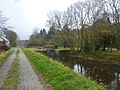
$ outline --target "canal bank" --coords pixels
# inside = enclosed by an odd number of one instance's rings
[[[41,73],[44,78],[44,80],[52,86],[53,90],[105,90],[105,88],[103,86],[99,85],[94,81],[92,81],[83,76],[79,75],[73,71],[71,70],[67,67],[66,67],[60,63],[52,60],[52,59],[49,58],[44,55],[38,53],[32,50],[33,51],[26,49],[24,49],[24,52],[31,62],[38,72]]]
[[[79,54],[80,55],[73,55],[69,53],[69,54],[70,55],[66,54],[66,52],[62,53],[59,55],[52,51],[52,52],[47,53],[41,52],[42,53],[55,60],[60,62],[71,69],[72,70],[73,70],[79,74],[84,76],[91,80],[95,80],[97,83],[101,84],[101,83],[105,85],[106,86],[108,90],[119,90],[120,88],[120,70],[119,51],[113,51],[111,54],[110,52],[98,53],[94,57],[89,55],[88,57],[88,55],[84,56]],[[68,53],[68,50],[67,52]],[[105,59],[106,58],[108,59]]]
[[[87,55],[83,54],[85,55],[80,54],[77,56],[78,58],[89,61],[93,62],[97,62],[102,64],[109,65],[116,67],[120,67],[120,51],[106,52],[108,51],[100,51],[98,52],[94,55],[89,55],[85,54]]]
[[[72,58],[75,59],[80,59],[93,62],[97,62],[102,64],[116,66],[114,67],[119,66],[120,66],[120,51],[114,51],[110,52],[106,51],[99,51],[95,53],[97,54],[93,55],[87,54],[81,54],[80,52],[69,50],[71,49],[65,50],[67,49],[63,50],[65,49],[60,50],[62,49],[58,50],[60,49],[48,49],[50,50],[44,49],[36,49],[36,52],[38,52],[48,56],[49,57],[55,60],[60,60],[58,61],[65,59],[66,59],[66,57]]]

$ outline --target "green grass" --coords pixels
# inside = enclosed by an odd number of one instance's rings
[[[2,88],[2,90],[18,90],[18,85],[20,80],[19,77],[19,62],[18,61],[14,61],[11,66],[10,70],[9,70],[5,80],[4,81]]]
[[[58,47],[58,51],[63,50],[71,50],[71,48],[67,47],[66,48],[62,47]],[[81,50],[79,49],[81,48],[76,48],[75,46],[74,50],[77,51],[77,49]]]
[[[100,51],[96,52],[96,53],[94,57],[100,59],[105,59],[109,60],[120,61],[120,51],[105,52],[106,51],[102,52],[104,51]]]
[[[58,50],[71,50],[71,49],[67,47],[67,48],[62,47],[58,47]]]
[[[5,52],[0,55],[0,66],[6,61],[9,56],[13,53],[13,49],[9,49],[9,50]]]
[[[19,48],[16,52],[16,58],[19,58],[19,51],[20,53]]]
[[[98,51],[94,54],[96,55],[87,54],[79,53],[79,55],[82,59],[83,57],[85,61],[86,59],[89,60],[97,60],[95,61],[99,60],[105,62],[103,61],[108,61],[112,62],[110,61],[114,62],[118,61],[119,63],[120,59],[120,50],[116,51],[111,51],[113,52],[107,51]]]
[[[43,76],[46,82],[52,86],[53,90],[104,90],[106,89],[102,86],[97,84],[96,82],[89,80],[83,76],[78,75],[78,74],[71,70],[67,67],[66,67],[62,64],[52,60],[52,59],[49,58],[32,50],[28,49],[25,49],[23,50],[25,54],[31,62],[36,70]]]

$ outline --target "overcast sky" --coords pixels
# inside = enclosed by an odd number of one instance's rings
[[[69,6],[75,2],[79,1],[77,0],[0,0],[0,10],[2,10],[3,15],[7,17],[9,17],[8,24],[9,25],[14,27],[14,31],[19,35],[20,39],[28,39],[30,35],[33,31],[32,29],[36,27],[42,28],[46,28],[45,25],[46,27],[47,14],[51,11],[57,10],[62,11],[66,10],[68,6]]]

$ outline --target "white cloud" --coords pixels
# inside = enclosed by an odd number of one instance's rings
[[[31,35],[32,29],[32,28],[37,27],[44,28],[45,26],[46,21],[47,19],[47,15],[50,11],[57,10],[64,11],[69,6],[73,3],[79,0],[20,0],[17,2],[14,1],[16,0],[0,0],[0,9],[2,9],[5,13],[6,16],[10,17],[9,24],[16,27],[15,29],[16,31],[20,36],[20,38],[25,39],[29,36],[30,33]],[[24,37],[26,38],[23,38]]]
[[[47,13],[53,10],[58,10],[62,11],[66,9],[68,6],[74,2],[76,1],[74,0],[23,0],[22,3],[23,4],[23,8],[25,16],[30,23],[31,21],[31,24],[38,25],[42,24],[42,26],[45,22],[47,18]]]

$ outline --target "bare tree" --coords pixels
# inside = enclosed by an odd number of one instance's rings
[[[5,28],[6,22],[6,21],[9,19],[3,16],[1,10],[0,13],[0,29]]]
[[[108,8],[109,8],[109,12],[107,11],[110,15],[112,19],[112,21],[111,21],[115,28],[114,28],[116,32],[116,35],[115,33],[117,40],[117,48],[119,51],[120,45],[119,41],[120,43],[120,37],[119,39],[120,35],[120,0],[107,0]]]
[[[78,40],[76,41],[78,41],[78,45],[79,47],[83,47],[84,45],[84,30],[83,30],[85,26],[87,23],[87,13],[88,15],[87,10],[87,6],[85,2],[78,2],[74,4],[74,21],[76,28],[77,32],[77,36]],[[81,48],[81,50],[82,50],[82,49]]]
[[[61,26],[62,20],[62,16],[61,12],[57,11],[52,11],[54,12],[50,12],[48,15],[47,25],[48,24],[47,26],[51,27],[52,26],[56,28],[57,29],[61,29],[63,27]]]
[[[92,25],[100,18],[101,18],[101,14],[103,13],[104,5],[105,1],[104,3],[104,0],[94,0],[90,1],[92,0],[87,0],[87,12],[88,12],[87,16],[87,20],[90,26],[91,24],[92,26],[90,29],[90,44],[91,50],[90,51],[94,54],[95,54],[96,46],[96,42],[97,38],[96,40],[97,35],[96,31],[97,32],[96,30],[97,26],[96,25]]]

